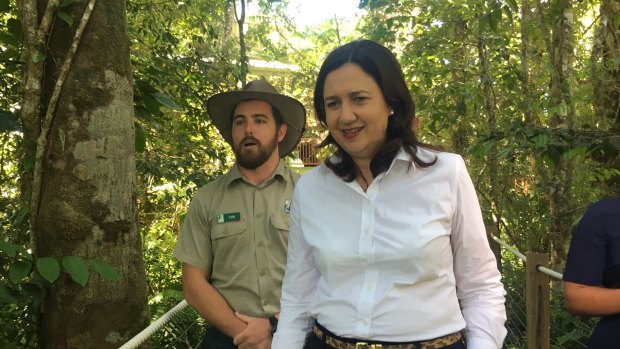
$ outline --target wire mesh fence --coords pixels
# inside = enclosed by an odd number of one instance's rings
[[[501,266],[504,285],[506,289],[506,302],[507,320],[506,325],[508,332],[504,344],[505,349],[516,349],[527,348],[526,334],[527,330],[525,264],[509,251],[503,249]],[[588,339],[596,323],[596,319],[582,318],[569,313],[564,306],[561,281],[551,277],[550,292],[550,305],[548,310],[550,317],[550,349],[586,349]]]
[[[188,324],[189,318],[183,318],[184,313],[170,322],[160,331],[151,338],[151,348],[182,349],[197,349],[201,347],[204,330],[204,323],[194,311],[188,308],[184,312],[195,316],[194,321]]]
[[[176,315],[159,330],[150,337],[150,344],[152,349],[195,349],[200,348],[206,324],[203,319],[190,307],[186,307]],[[179,302],[183,300],[183,295],[181,291],[168,291],[159,296],[153,298],[150,303],[152,321],[154,321]]]

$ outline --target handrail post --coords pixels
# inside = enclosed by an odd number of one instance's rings
[[[526,254],[526,303],[527,325],[527,349],[549,349],[550,345],[550,316],[549,312],[550,306],[550,299],[549,276],[537,270],[537,266],[549,267],[549,258],[547,254],[528,252]]]

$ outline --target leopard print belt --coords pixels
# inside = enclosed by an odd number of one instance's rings
[[[441,337],[429,340],[400,344],[370,344],[366,342],[358,342],[354,343],[346,342],[331,335],[325,332],[314,324],[313,333],[324,342],[334,348],[339,349],[438,349],[453,344],[462,339],[462,335],[460,331]]]

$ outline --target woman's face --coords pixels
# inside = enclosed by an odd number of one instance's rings
[[[385,140],[390,109],[385,100],[382,91],[371,75],[363,71],[357,64],[348,63],[332,71],[327,75],[324,86],[323,96],[326,115],[326,123],[330,133],[334,139],[353,159],[357,163],[371,160]]]

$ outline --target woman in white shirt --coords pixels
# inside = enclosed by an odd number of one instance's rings
[[[414,104],[396,58],[388,49],[372,41],[362,40],[349,43],[331,52],[320,69],[314,93],[314,106],[320,123],[330,131],[322,146],[335,145],[336,152],[321,165],[301,177],[294,191],[291,213],[287,267],[283,284],[279,325],[272,345],[273,349],[360,348],[404,349],[409,348],[465,348],[465,342],[469,349],[501,348],[506,333],[505,323],[504,291],[494,256],[489,247],[476,194],[462,158],[458,155],[436,150],[419,142],[413,132]]]

